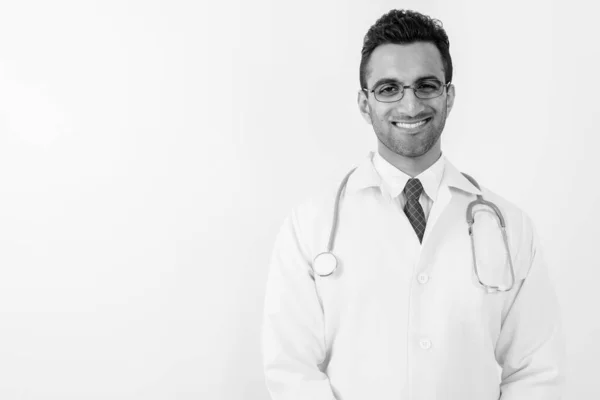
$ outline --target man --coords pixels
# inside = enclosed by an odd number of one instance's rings
[[[381,399],[534,400],[560,399],[564,378],[564,345],[556,298],[531,220],[520,209],[494,193],[469,181],[442,155],[440,137],[455,99],[448,38],[439,21],[412,11],[393,10],[380,18],[368,31],[362,51],[358,105],[363,118],[372,125],[379,147],[350,174],[340,199],[332,252],[338,260],[337,269],[323,273],[314,258],[328,248],[338,188],[295,209],[284,223],[276,241],[267,285],[263,333],[263,352],[267,386],[274,400],[362,400]],[[475,221],[494,221],[493,227],[475,224],[476,257],[473,253],[466,209],[480,196],[496,205],[506,224],[506,248],[493,209],[479,206]]]

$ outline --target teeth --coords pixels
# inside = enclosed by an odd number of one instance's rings
[[[393,124],[402,128],[410,129],[418,127],[426,123],[427,121],[428,120],[423,120],[416,123],[409,123],[393,122]]]

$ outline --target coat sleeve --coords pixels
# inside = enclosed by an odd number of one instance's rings
[[[335,400],[327,375],[321,370],[320,365],[325,359],[327,351],[325,345],[323,311],[317,295],[311,264],[302,248],[299,238],[296,214],[292,213],[285,221],[276,239],[267,280],[262,331],[262,348],[264,369],[267,387],[273,400]]]
[[[539,241],[529,217],[523,215],[523,227],[522,246],[518,259],[519,267],[529,267],[524,278],[516,283],[516,293],[504,319],[496,348],[496,357],[502,369],[501,400],[515,400],[519,399],[538,400],[561,400],[565,379],[565,343],[557,298],[542,255]]]

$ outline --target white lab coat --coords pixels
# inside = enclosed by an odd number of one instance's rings
[[[341,205],[334,252],[341,264],[332,276],[322,278],[312,272],[313,257],[326,249],[331,227],[336,186],[330,192],[298,206],[285,221],[276,241],[267,283],[263,329],[263,353],[266,381],[273,400],[434,400],[511,400],[560,399],[564,380],[564,343],[557,301],[531,220],[517,207],[484,188],[482,193],[447,161],[437,198],[432,207],[422,245],[404,214],[381,189],[381,179],[372,165],[372,152],[350,177]],[[488,293],[480,287],[474,274],[470,240],[466,219],[467,205],[476,198],[477,193],[496,204],[504,215],[516,277],[515,288],[507,293]],[[482,258],[482,277],[506,282],[508,266]],[[493,234],[483,229],[481,239],[476,238],[484,254],[496,254],[486,242]],[[498,230],[494,239],[502,247]]]

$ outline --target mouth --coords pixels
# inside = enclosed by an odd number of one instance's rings
[[[403,129],[412,130],[417,129],[423,126],[428,123],[431,119],[431,117],[429,117],[422,120],[414,122],[393,121],[391,122],[395,127]]]

